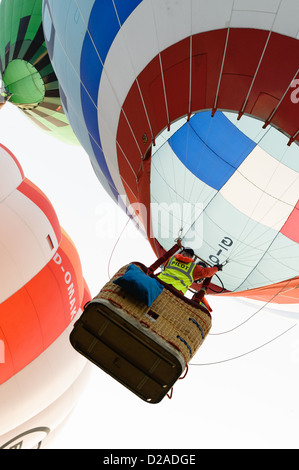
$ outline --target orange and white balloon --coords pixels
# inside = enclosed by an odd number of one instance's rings
[[[80,260],[73,242],[61,228],[56,214],[50,202],[43,192],[24,176],[24,172],[14,155],[4,146],[0,144],[0,219],[1,223],[0,238],[0,414],[0,448],[32,448],[40,445],[43,440],[62,423],[73,407],[86,381],[88,367],[85,360],[74,351],[69,342],[69,334],[84,305],[91,297],[83,276]]]

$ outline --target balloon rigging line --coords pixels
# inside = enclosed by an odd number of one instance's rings
[[[213,362],[205,363],[200,363],[190,364],[189,362],[189,365],[198,366],[206,366],[219,364],[232,361],[243,357],[257,351],[257,350],[261,349],[266,346],[273,342],[287,333],[295,327],[297,326],[297,322],[296,324],[294,324],[286,330],[281,333],[275,337],[259,346],[245,353],[226,359]]]
[[[159,176],[164,182],[164,186],[167,188],[169,195],[169,200],[171,201],[173,200],[173,196],[171,192],[172,190],[176,199],[177,206],[180,207],[179,196],[178,198],[179,195],[175,188],[172,188],[169,183],[167,178],[165,174],[164,165],[164,161],[166,161],[165,156],[165,154],[163,159],[161,157],[158,150],[158,152],[154,154],[154,157],[151,162],[151,172],[153,168]],[[172,167],[173,175],[175,176],[174,163],[173,159],[174,160],[171,156],[170,159],[172,163]],[[157,159],[158,157],[159,159],[159,167],[162,171],[159,171],[155,163]],[[168,148],[167,143],[166,141],[161,147],[161,148],[165,145],[166,150]],[[157,203],[158,203],[162,202],[158,200],[152,195],[151,197],[157,201]],[[179,217],[175,216],[175,218],[181,222]],[[168,176],[169,174],[169,167],[168,169]],[[175,182],[175,178],[174,179],[174,184]]]
[[[280,294],[285,291],[285,289],[292,280],[292,279],[286,281],[279,291],[274,294],[269,300],[265,302],[265,304],[260,307],[256,312],[251,315],[245,320],[236,326],[228,330],[222,332],[216,333],[209,333],[210,336],[218,336],[226,334],[231,332],[239,328],[249,321],[258,314],[270,303]]]
[[[200,167],[203,162],[204,158],[205,149],[208,148],[210,149],[209,145],[207,144],[212,127],[214,125],[214,121],[211,117],[209,124],[207,132],[205,136],[201,137],[196,130],[192,125],[192,122],[188,121],[187,123],[188,127],[187,134],[186,151],[186,155],[189,142],[189,130],[190,128],[202,143],[201,150],[198,156],[197,161],[197,165],[196,170],[192,172],[195,177],[199,172]],[[215,160],[213,165],[209,165],[209,171],[206,176],[211,176],[213,173],[217,165],[217,161]],[[191,196],[194,190],[194,186],[197,178],[193,178],[191,189],[189,193],[189,201],[191,198]],[[205,188],[205,185],[203,185],[199,194],[197,194],[197,200],[200,200]],[[227,139],[226,143],[223,147],[224,150],[228,144],[230,138],[235,131],[235,129],[231,129],[231,136]],[[188,235],[187,234],[194,224],[192,224],[186,232],[184,236]],[[195,223],[201,215],[203,211],[201,211],[194,223]],[[213,199],[217,195],[214,195],[207,205],[209,205]],[[185,165],[185,175],[187,171],[187,167]],[[210,150],[214,153],[213,149]]]
[[[85,27],[95,51],[103,68],[104,73],[105,73],[117,102],[125,117],[128,123],[127,115],[126,117],[124,110],[121,107],[116,93],[113,87],[105,68],[99,53],[97,49],[91,34],[82,14],[81,10],[76,0],[74,0],[82,21]],[[58,34],[56,34],[56,37],[67,58],[69,63],[73,70],[75,75],[82,86],[94,107],[98,110],[97,104],[95,103],[76,70],[67,53]],[[117,141],[116,142],[133,173],[137,181],[137,175],[131,165],[129,160]],[[96,139],[88,129],[88,133],[90,137],[101,151],[103,151]],[[81,123],[84,124],[84,122],[81,116],[73,106],[71,106],[76,116]],[[134,192],[128,183],[126,184],[134,195]],[[118,169],[115,163],[112,164],[117,169]],[[115,189],[118,193],[119,192],[116,187]],[[136,136],[132,136],[134,137],[136,142]]]
[[[184,171],[184,177],[183,190],[183,194],[185,194],[186,181],[187,167],[188,152],[189,142],[189,138],[190,126],[188,121],[187,123],[187,134],[185,150],[185,154]],[[181,211],[181,232],[183,229],[183,211]]]
[[[138,77],[136,77],[136,81],[138,89],[141,99],[143,107],[146,117],[148,124],[150,129],[152,142],[154,141],[154,136],[151,123],[150,120],[147,110],[146,106],[142,92],[139,82]],[[135,74],[136,76],[136,73]]]
[[[251,274],[268,253],[268,251],[276,240],[280,233],[281,232],[277,232],[275,236],[272,240],[267,249],[267,250],[264,251],[262,255],[259,259],[254,266],[252,266],[250,271],[248,272],[247,276],[243,279],[242,284],[246,282],[246,281],[250,276]],[[288,282],[290,282],[289,280]],[[278,296],[278,293],[277,294]]]
[[[205,146],[207,146],[207,142],[210,131],[210,128],[212,123],[212,119],[211,119],[207,135],[204,141],[202,140],[200,136],[198,136],[203,142]],[[257,146],[260,142],[269,131],[268,129],[267,131],[263,132],[263,134],[257,142]],[[206,206],[204,210],[206,210],[208,206],[212,204],[213,199],[217,196],[218,193],[216,193],[209,202]],[[227,146],[233,134],[236,130],[232,129],[230,136],[226,141],[226,146]],[[214,166],[210,167],[210,175],[212,174],[214,169],[216,165],[215,161]],[[241,229],[241,234],[236,238],[238,239],[245,229],[249,221],[248,221],[243,229]],[[196,222],[195,220],[193,223],[188,230],[187,230],[185,235],[187,235],[188,231],[192,229],[192,227]],[[256,141],[257,137],[262,130],[260,130],[255,138]],[[199,168],[199,164],[197,167],[197,172]],[[248,149],[250,144],[249,143],[247,147]],[[244,152],[243,153],[247,150],[246,149],[242,151]],[[194,183],[193,181],[193,185],[194,187]]]
[[[207,142],[214,122],[211,118],[210,120],[208,130],[204,139],[199,135],[193,127],[191,122],[189,120],[188,125],[188,129],[189,131],[189,126],[192,130],[198,137],[203,144],[200,152],[198,156],[197,166],[196,169],[195,174],[199,173],[200,165],[203,163],[205,148],[208,147]],[[193,192],[195,183],[195,179],[193,179],[191,190],[189,193],[189,199],[191,199],[191,196]],[[214,165],[210,167],[210,174],[212,174],[214,169],[216,168],[216,162],[214,162]],[[203,186],[200,192],[197,196],[197,200],[198,198],[200,200],[203,190],[204,192],[204,188]],[[186,168],[185,171],[187,170]]]
[[[163,177],[162,177],[168,190],[169,195],[170,197],[170,201],[172,201],[172,196],[170,192],[170,188],[173,190],[178,206],[180,206],[180,198],[184,199],[179,192],[177,188],[177,184],[180,184],[175,182],[179,179],[176,178],[176,173],[174,165],[174,159],[172,153],[173,152],[172,147],[172,133],[169,139],[165,139],[165,141],[161,148],[165,145],[165,148],[169,148],[170,162],[171,160],[172,169],[174,178],[173,179],[174,185],[175,187],[173,188],[169,185],[168,178],[166,178],[164,168],[160,157],[160,166],[163,171]],[[184,182],[185,180],[185,176],[187,169],[186,170],[186,165],[184,165]],[[155,167],[155,168],[157,172],[161,177],[161,173],[158,170],[156,166]],[[187,119],[186,122],[182,127],[187,124]],[[152,159],[151,165],[153,165],[153,161]],[[168,131],[170,132],[170,127]],[[167,143],[170,142],[170,145]],[[169,171],[169,167],[167,170]],[[188,202],[187,199],[186,202]]]
[[[109,280],[111,280],[110,271],[110,265],[113,254],[121,238],[121,237],[130,221],[133,217],[133,215],[129,215],[127,220],[124,226],[115,243],[110,255],[108,262],[108,266],[107,270],[108,272],[108,276]]]
[[[192,96],[192,73],[193,53],[193,33],[192,29],[193,21],[192,23],[193,13],[192,7],[193,5],[192,0],[190,0],[190,34],[189,61],[189,92],[188,101],[189,99],[188,105],[188,109],[187,120],[188,122],[191,116]]]
[[[285,221],[285,217],[281,217],[280,221],[273,222],[272,226],[266,226],[263,236],[275,229],[275,225],[282,225]],[[269,213],[273,212],[275,205],[279,202],[285,203],[284,201],[277,198],[273,198],[273,202],[271,206],[263,216],[264,219]],[[243,248],[241,252],[240,251],[240,246],[236,246],[232,249],[231,256],[233,257],[238,256],[238,253],[242,253],[243,255]],[[251,212],[251,216],[259,205],[260,202],[266,191],[264,191],[259,198]],[[269,186],[279,166],[280,162],[278,161],[275,171],[274,170],[271,177],[269,180],[265,189]],[[254,231],[257,225],[263,223],[259,220],[256,220],[254,225],[250,231],[248,235],[255,232]],[[247,222],[244,226],[238,238],[243,234],[250,221],[255,220],[250,218],[249,218]],[[288,186],[285,190],[280,197],[281,197],[289,190],[290,186]],[[260,235],[251,241],[251,243],[260,239]],[[298,174],[295,181],[290,185],[292,186],[298,179]],[[283,155],[284,156],[287,150],[286,148]]]
[[[215,96],[214,106],[214,110],[218,109],[217,108],[217,105],[220,87],[221,82],[222,78],[223,71],[224,65],[227,49],[229,36],[230,30],[230,26],[232,15],[233,10],[234,6],[232,6],[230,18],[229,23],[226,34],[226,39],[224,49],[221,66],[216,93]],[[235,2],[235,0],[234,0],[234,4]]]
[[[193,49],[193,45],[192,22],[192,0],[190,0],[190,35],[189,42],[190,40],[189,55],[189,91],[188,102],[187,125],[187,129],[186,152],[186,159],[185,161],[187,162],[188,155],[189,137],[189,129],[190,131],[189,121],[191,114],[192,92],[192,67]],[[187,165],[185,165],[184,174],[184,182],[183,189],[184,187],[183,193],[185,194],[186,177],[187,169]],[[183,229],[183,215],[181,212],[181,232]],[[193,180],[193,184],[194,186],[194,182]],[[191,192],[190,195],[191,197]]]
[[[179,193],[177,189],[177,184],[178,186],[176,175],[175,167],[174,158],[172,158],[172,145],[170,148],[170,158],[172,166],[172,169],[174,177],[173,179],[174,185],[174,192],[176,200],[176,202],[180,207],[180,202]],[[172,198],[170,193],[169,191],[170,201],[172,201]],[[170,143],[172,139],[172,135],[170,138]],[[169,184],[166,182],[168,188],[169,188]],[[169,179],[165,177],[165,180],[167,180]],[[164,170],[164,166],[162,166],[163,170]],[[165,176],[165,172],[164,171],[164,176]],[[168,148],[167,146],[166,148]]]
[[[267,39],[260,58],[253,78],[249,88],[248,92],[241,109],[239,115],[242,115],[244,111],[246,106],[253,86],[257,76],[260,66],[265,54],[273,29],[278,13],[281,7],[282,1],[283,0],[280,0],[279,5],[276,10],[276,12],[273,18],[272,24],[268,34]],[[280,102],[277,107],[278,108]],[[271,120],[273,114],[270,119]]]
[[[230,260],[235,259],[238,257],[238,253],[243,254],[244,254],[244,249],[241,250],[241,246],[235,245],[235,247],[231,253],[230,258]],[[247,222],[241,231],[241,232],[238,238],[243,234],[245,230],[247,225],[249,224],[249,219]],[[274,201],[274,202],[271,208],[267,211],[266,215],[272,210],[277,201]],[[255,226],[251,229],[250,233],[254,233],[254,228],[258,225],[259,221],[256,221],[256,222]],[[267,130],[260,139],[257,143],[257,144],[264,138],[268,131],[269,130]],[[268,185],[269,185],[271,181],[276,170],[275,170],[272,175],[271,179],[268,181]],[[271,230],[271,227],[268,227],[264,233],[264,234]],[[184,236],[186,236],[189,231],[192,227],[192,224],[189,229],[187,231]],[[287,149],[283,152],[283,156],[284,156],[288,149]],[[261,196],[258,202],[255,207],[257,207],[258,204],[262,196]],[[283,192],[285,193],[288,189],[288,188]],[[295,182],[295,180],[292,184],[292,186]],[[256,240],[258,240],[258,237],[256,237]],[[278,162],[277,166],[277,168],[279,164]],[[212,202],[210,201],[209,205]],[[284,221],[284,219],[281,220]],[[278,161],[279,162],[282,160]]]
[[[216,103],[221,80],[222,72],[223,67],[224,63],[228,40],[229,31],[228,27],[226,41],[223,57],[222,63],[222,67],[220,73],[217,92],[216,91],[215,103]],[[189,130],[189,126],[188,124],[187,130],[186,151],[186,158],[187,156],[188,150]],[[204,151],[204,147],[203,145],[201,152],[201,153],[198,159],[198,169]],[[204,142],[206,144],[207,139],[210,132],[212,121],[210,121],[208,132]],[[184,183],[184,187],[185,189],[185,184],[187,168],[185,164]],[[194,185],[194,181],[193,180],[192,188],[190,194],[190,198],[192,193]],[[190,108],[189,106],[188,113],[188,117],[190,114]],[[164,88],[164,80],[162,75],[163,83],[163,90]],[[189,74],[189,83],[191,79],[191,77]],[[230,23],[232,15],[231,11],[231,15],[229,23]],[[189,95],[190,97],[191,90],[189,90]],[[169,121],[169,116],[168,118],[168,123]],[[186,122],[189,123],[189,120]],[[171,143],[171,137],[169,140],[170,140]],[[212,172],[212,169],[209,170]],[[165,97],[166,99],[166,95],[165,93]],[[215,167],[216,163],[214,163]],[[189,230],[190,230],[192,226],[191,226]],[[190,46],[191,48],[191,43]],[[190,104],[191,106],[191,101]],[[190,74],[190,70],[189,73]]]
[[[173,134],[171,134],[170,138],[165,140],[164,144],[160,147],[162,147],[166,144],[165,148],[169,149],[169,154],[172,167],[174,187],[170,186],[169,182],[169,178],[166,177],[163,164],[166,159],[164,157],[163,161],[160,157],[160,166],[163,171],[163,177],[160,172],[154,164],[154,158],[150,164],[155,168],[156,171],[164,181],[166,188],[167,186],[170,201],[174,200],[173,199],[170,189],[173,191],[178,207],[180,207],[181,201],[182,200],[188,204],[189,200],[184,198],[184,196],[178,191],[177,186],[179,182],[178,178],[176,178],[177,172],[175,170],[172,146],[172,138]],[[187,169],[183,162],[182,163],[184,174],[184,188],[185,186],[185,181]],[[186,118],[182,118],[186,121],[184,124],[180,126],[180,129],[185,126],[188,122]],[[181,218],[180,222],[182,226],[182,218],[183,214],[180,211]],[[188,141],[185,146],[188,147]],[[169,168],[167,168],[168,173],[169,175]],[[180,218],[176,216],[177,220]],[[167,143],[170,142],[170,145]],[[185,193],[183,190],[183,194]]]
[[[293,82],[298,74],[299,70],[299,68],[298,68],[294,76],[289,85],[282,96],[278,103],[268,118],[267,117],[266,123],[270,123],[273,117],[280,105],[284,98],[288,92]]]
[[[216,333],[209,333],[210,336],[218,336],[226,334],[236,330],[251,320],[255,316],[263,310],[268,304],[272,302],[274,298],[280,294],[291,281],[292,280],[288,280],[282,287],[279,292],[275,293],[270,300],[269,300],[253,314],[248,318],[241,323],[234,327],[228,330],[222,332]],[[261,348],[270,343],[284,334],[296,326],[295,324],[283,333],[266,343],[246,353],[227,360],[219,361],[215,363],[203,364],[193,364],[196,365],[209,365],[218,363],[222,362],[226,362],[234,359],[242,357]],[[134,215],[130,215],[117,239],[111,252],[110,257],[108,263],[108,276],[111,280],[110,271],[110,265],[113,254],[120,240],[120,239],[133,216]]]
[[[208,134],[205,139],[205,141],[203,141],[206,146],[206,144],[208,138]],[[227,144],[229,141],[229,139],[227,139]],[[209,131],[210,131],[209,129],[208,133],[209,135]],[[212,172],[211,170],[210,174],[212,173]],[[217,101],[217,96],[216,99]],[[232,133],[234,132],[233,130]],[[210,169],[212,170],[213,168]],[[199,137],[200,139],[200,136]]]
[[[213,121],[211,118],[209,125],[207,134],[204,141],[199,137],[200,139],[204,144],[201,149],[198,160],[197,165],[197,172],[199,171],[199,167],[202,161],[203,157],[204,149],[206,145],[209,136]],[[203,210],[197,217],[195,220],[185,232],[182,236],[182,240],[186,237],[188,233],[192,228],[202,214]],[[188,141],[189,135],[189,128],[191,127],[193,131],[195,131],[194,130],[190,122],[187,123],[188,127],[188,132],[186,146],[186,152],[187,150]],[[195,182],[195,178],[194,177],[191,189],[189,198],[191,198],[191,195],[193,191]],[[199,195],[198,194],[198,199],[200,199],[200,197],[203,191],[203,187]],[[187,169],[185,165],[185,170],[184,179],[186,174]],[[214,168],[216,165],[216,163],[214,163]],[[213,168],[209,170],[212,172]],[[182,231],[184,227],[182,225]]]
[[[192,93],[192,60],[193,54],[192,56],[193,45],[192,26],[192,20],[191,18],[190,25],[191,23],[190,40],[190,51],[189,70],[189,94],[188,113],[188,120],[189,120],[191,113]],[[192,15],[192,2],[191,4],[191,17]]]
[[[161,70],[161,75],[163,87],[165,102],[166,111],[167,115],[168,127],[170,126],[169,115],[167,103],[167,97],[162,64],[162,59],[159,51],[159,58]],[[84,18],[81,12],[76,0],[75,1],[80,15],[88,33],[95,50],[103,67],[103,70],[106,72],[104,68],[103,63],[95,45],[87,25],[84,21]],[[124,115],[140,153],[142,158],[142,154],[136,138],[123,109],[122,110]],[[138,182],[138,178],[136,173],[132,167],[121,147],[119,146],[135,177]],[[120,104],[114,89],[110,80],[107,74],[106,75],[108,80],[120,107]],[[159,50],[159,44],[157,32],[156,22],[154,12],[153,13],[153,17],[156,30],[156,34],[158,46]],[[115,4],[113,3],[114,7],[119,24],[121,25]],[[148,114],[145,105],[144,106],[145,114],[149,123]],[[138,88],[141,94],[141,97],[143,104],[144,102],[140,88],[138,83]],[[88,93],[83,84],[80,77],[78,77],[82,85],[86,91]],[[90,133],[89,133],[97,145],[99,145]],[[97,109],[96,103],[93,103],[96,108]],[[132,68],[134,69],[131,61]],[[90,97],[91,101],[93,99]],[[138,82],[137,77],[136,80]]]
[[[161,54],[159,51],[159,60],[161,75],[163,90],[165,106],[166,113],[167,117],[167,121],[168,129],[170,128],[170,122],[168,106],[166,90],[165,83],[163,68]]]
[[[246,258],[246,252],[250,250],[253,244],[256,250],[265,250],[264,246],[270,242],[265,240],[261,241],[262,236],[265,237],[269,233],[271,237],[271,231],[275,230],[274,226],[265,226],[265,229],[262,234],[256,235],[256,237],[250,239],[250,243],[243,241],[242,243],[243,247],[237,246],[231,252],[230,258],[236,260],[244,259],[245,261],[244,255]],[[255,232],[256,225],[260,223],[259,221],[255,221],[255,226],[248,233],[247,237]],[[278,225],[283,225],[285,221],[285,217],[281,217],[281,219],[275,223]],[[273,210],[273,205],[265,214],[266,217],[269,212]],[[237,239],[242,235],[246,227],[245,226],[242,232]],[[261,243],[256,244],[257,240]],[[275,249],[279,250],[280,248]],[[249,219],[252,220],[254,219]],[[272,237],[273,239],[273,234]]]
[[[272,302],[275,297],[281,293],[284,289],[291,281],[292,280],[288,280],[285,285],[281,288],[279,292],[277,293],[251,316],[238,325],[230,329],[223,332],[215,333],[209,333],[210,336],[218,336],[222,335],[227,334],[235,330],[236,330],[248,322],[255,316],[263,310],[268,304]],[[112,257],[115,250],[122,236],[130,221],[133,217],[133,215],[130,215],[117,239],[111,252],[110,257],[108,263],[108,278],[111,279],[110,272],[110,266]],[[264,346],[260,346],[258,349]],[[295,324],[292,328],[296,326]],[[238,357],[242,357],[243,355],[242,356],[238,356]],[[222,361],[220,362],[224,362],[226,361]],[[254,349],[252,352],[255,351]],[[249,353],[244,354],[245,355]],[[267,344],[269,343],[264,343]]]
[[[256,68],[255,73],[251,82],[247,95],[245,99],[242,107],[240,111],[240,115],[242,115],[244,111],[248,101],[251,91],[255,81],[261,64],[267,48],[272,32],[272,31],[274,24],[274,20],[273,21],[271,29],[268,34],[267,39],[264,46],[262,53],[260,57],[259,62]]]
[[[232,252],[231,251],[230,259],[236,259],[238,255],[238,252],[243,254],[244,252],[243,247],[241,251],[240,252],[241,247],[236,245]],[[249,224],[249,219],[247,222],[241,231],[241,232],[238,238],[243,234],[245,230],[247,225]],[[267,131],[263,133],[263,134],[257,143],[258,144],[264,138],[268,131],[267,129]],[[266,215],[272,210],[276,202],[277,201],[275,201],[272,207],[267,211]],[[265,234],[272,229],[270,228],[272,227],[267,227],[265,232],[263,233]],[[189,229],[187,231],[184,236],[186,236],[189,230],[191,230],[192,226],[192,224]],[[255,227],[253,227],[250,232],[250,233],[254,232]],[[260,221],[256,221],[255,226],[257,226],[259,222]],[[286,149],[283,154],[283,156],[284,156],[288,149]],[[273,176],[273,174],[271,178],[268,183],[269,185]],[[261,237],[256,237],[256,241],[257,240]],[[285,193],[288,189],[288,188],[283,192]],[[284,219],[282,217],[282,223]],[[296,183],[294,181],[292,184]],[[212,202],[210,201],[209,205]],[[257,202],[256,207],[258,204]]]
[[[196,134],[201,141],[202,141],[204,145],[203,146],[200,154],[200,158],[198,160],[196,174],[199,170],[199,168],[204,150],[205,147],[208,147],[207,143],[208,139],[211,129],[212,123],[214,122],[211,118],[209,125],[208,131],[206,135],[204,140],[199,136],[195,130],[196,129],[193,129]],[[230,136],[226,139],[226,143],[224,147],[224,149],[225,149],[233,135],[236,130],[237,129],[232,129],[231,132]],[[215,162],[214,161],[214,165],[209,167],[209,175],[212,175],[217,163]],[[186,232],[184,236],[186,236],[201,215],[200,213],[196,221],[194,221]],[[213,200],[217,195],[219,193],[216,193],[211,199],[205,207],[204,212],[210,204],[211,205]],[[264,131],[263,134],[259,141],[258,140],[257,145],[262,139],[268,131],[268,129],[265,133]],[[192,186],[192,188],[190,194],[191,195],[193,191],[195,181],[194,179]],[[199,199],[204,189],[204,187],[203,187],[198,197]],[[255,138],[256,139],[259,134],[262,130],[261,129]],[[248,149],[250,144],[247,145]],[[243,152],[243,154],[246,150],[246,148]]]
[[[112,0],[113,5],[117,18],[120,27],[120,31],[124,39],[124,43],[125,43],[128,54],[133,72],[134,72],[135,79],[138,89],[147,121],[150,129],[152,142],[154,139],[154,137],[151,124],[142,93],[139,82],[130,51],[129,47],[128,47],[125,35],[122,26],[117,9],[116,5],[114,0]],[[130,125],[126,115],[124,114],[126,119],[132,133],[137,146],[141,154],[141,160],[143,159],[143,155],[136,138]]]
[[[159,62],[161,75],[164,98],[165,108],[167,118],[167,122],[168,130],[170,129],[170,122],[168,105],[167,98],[165,82],[162,61],[161,53],[161,49],[159,41],[158,31],[155,13],[154,12],[153,2],[151,1],[150,3],[152,12],[153,20],[155,28],[155,33],[157,42],[158,52]]]
[[[246,253],[250,253],[251,247],[249,244],[246,249],[244,246],[242,249],[239,246],[239,251],[238,253],[234,252],[233,256],[230,256],[230,261],[235,261],[241,264],[245,264],[251,260],[251,256]],[[282,261],[287,260],[288,260],[296,258],[299,258],[299,254],[295,256],[293,253],[293,256],[286,257],[285,255],[281,261],[280,259],[280,263],[285,266],[287,267],[289,266]],[[273,253],[281,251],[281,247],[277,247],[279,248],[272,248],[270,253],[267,254],[272,257],[270,258],[276,259],[272,255]],[[262,241],[260,245],[254,245],[255,249],[260,250],[264,250],[263,246],[267,243]],[[265,236],[266,232],[264,232]],[[255,241],[254,239],[253,242]],[[296,273],[298,272],[297,270]]]

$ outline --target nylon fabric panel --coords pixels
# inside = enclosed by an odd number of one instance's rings
[[[4,302],[0,303],[0,309],[1,329],[3,334],[5,349],[7,353],[5,363],[1,364],[0,373],[0,385],[4,382],[34,359],[43,350],[44,342],[42,337],[38,315],[31,298],[25,287],[24,287]]]
[[[202,242],[202,222],[200,218],[202,211],[216,195],[217,191],[204,183],[190,172],[177,157],[167,142],[153,154],[151,169],[151,214],[153,230],[153,234],[168,250],[173,244],[173,237],[175,233],[176,237],[183,226],[184,228],[185,243],[190,242],[195,248],[200,249]]]
[[[1,178],[0,197],[0,203],[13,191],[20,185],[24,178],[24,174],[22,169],[19,163],[15,158],[11,152],[2,145],[0,145],[0,175],[5,175],[5,178]]]
[[[298,229],[299,225],[299,201],[298,201],[295,208],[294,209],[288,218],[281,230],[281,233],[290,239],[297,243],[299,243],[299,233]]]
[[[0,383],[4,382],[36,358],[43,351],[48,348],[70,323],[80,309],[84,293],[84,283],[80,263],[77,252],[68,238],[64,236],[60,247],[53,258],[43,269],[12,296],[0,304],[0,313],[1,327],[5,344],[5,351],[8,351],[5,367],[0,367]]]
[[[86,35],[82,46],[81,62],[80,64],[81,96],[82,110],[85,122],[89,131],[90,137],[90,143],[97,161],[101,169],[111,188],[115,187],[105,160],[100,139],[97,118],[97,108],[98,90],[107,50],[115,35],[119,28],[112,2],[105,0],[104,6],[105,12],[108,16],[107,22],[103,21],[103,28],[98,28],[96,17],[93,21],[93,15],[98,11],[99,3],[94,3],[89,22],[89,29],[91,36]],[[103,42],[103,48],[96,50],[94,46],[94,42],[95,36],[99,37]],[[91,75],[87,73],[90,66],[96,72]],[[100,21],[106,20],[104,16],[100,15]],[[114,193],[116,198],[118,196]]]
[[[3,223],[1,230],[0,248],[2,261],[2,268],[0,297],[2,302],[15,292],[42,269],[46,263],[48,263],[54,254],[59,242],[56,238],[55,233],[48,219],[41,209],[31,200],[18,191],[14,191],[0,206],[1,219]],[[48,238],[50,234],[52,245],[50,246]]]
[[[217,113],[212,119],[210,111],[205,113],[198,113],[171,138],[170,144],[174,151],[192,173],[214,189],[219,190],[226,182],[253,149],[255,144],[231,124],[222,113]]]
[[[278,211],[279,204],[283,209],[283,217],[286,218],[291,211],[295,200],[297,186],[290,188],[292,181],[297,178],[296,172],[271,157],[255,144],[253,150],[219,192],[195,177],[184,165],[184,155],[179,159],[170,146],[170,142],[174,139],[175,134],[170,136],[168,142],[164,144],[153,154],[151,177],[151,202],[165,201],[165,205],[158,210],[152,207],[152,220],[155,235],[162,246],[170,247],[174,236],[178,235],[180,227],[184,227],[183,234],[184,244],[190,244],[201,257],[214,265],[226,259],[231,259],[229,269],[220,274],[227,290],[250,289],[255,286],[262,286],[295,276],[298,260],[297,245],[278,233],[284,221]],[[183,205],[188,201],[194,207],[196,203],[201,203],[197,215],[189,218],[184,215]],[[244,182],[248,183],[254,178],[251,184],[258,195],[257,200],[262,205],[254,204],[252,196],[248,196]],[[264,204],[265,198],[269,199],[271,212]],[[235,192],[234,197],[227,197],[232,187]],[[276,199],[282,193],[285,203]],[[242,184],[235,183],[243,175]],[[248,211],[244,210],[244,204],[248,204]],[[275,169],[279,169],[276,180]],[[279,175],[285,175],[284,178],[279,179]],[[273,218],[268,221],[272,212]],[[243,209],[239,208],[241,201]],[[256,212],[252,210],[257,205]]]
[[[105,0],[105,2],[95,2],[90,17],[88,26],[90,35],[86,35],[82,48],[81,62],[80,67],[81,75],[81,79],[84,85],[84,91],[81,86],[81,93],[82,107],[86,123],[91,135],[91,144],[99,164],[103,173],[109,182],[116,199],[118,194],[114,189],[114,184],[106,163],[101,144],[98,127],[97,111],[96,106],[98,98],[98,90],[101,78],[103,65],[109,49],[120,28],[115,10],[113,4],[110,0]],[[120,16],[124,22],[128,16],[139,2],[127,2],[126,5],[121,4]],[[94,69],[95,73],[85,75],[85,71],[89,71],[90,67]],[[97,44],[97,49],[96,51],[93,44]],[[88,94],[85,90],[88,89]]]
[[[58,245],[61,240],[61,230],[59,222],[55,211],[52,205],[49,200],[43,192],[35,185],[29,180],[26,178],[18,188],[18,191],[25,195],[29,199],[44,213],[52,227],[55,233],[56,238]]]
[[[238,170],[221,190],[221,194],[233,205],[242,212],[252,219],[264,225],[279,231],[289,215],[297,201],[296,179],[298,182],[298,175],[291,171],[286,170],[284,174],[284,167],[280,168],[278,163],[269,156],[264,154],[261,149],[256,148],[254,152],[243,163]],[[264,159],[265,166],[262,165]],[[281,179],[284,175],[285,179]]]
[[[276,128],[270,127],[263,129],[261,125],[261,121],[247,116],[242,116],[242,119],[237,120],[238,115],[235,113],[223,112],[226,118],[230,120],[240,131],[244,133],[262,149],[272,157],[289,168],[299,173],[298,145],[294,145],[288,146],[289,138],[281,132],[277,132]]]

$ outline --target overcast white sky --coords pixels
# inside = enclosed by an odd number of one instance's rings
[[[190,449],[213,448],[299,448],[298,422],[299,418],[299,327],[295,328],[275,341],[251,354],[230,361],[226,360],[241,355],[260,346],[294,325],[295,319],[270,314],[265,309],[243,326],[227,334],[209,336],[190,364],[187,376],[175,385],[172,400],[165,397],[161,403],[156,405],[145,403],[95,366],[91,366],[90,379],[73,413],[49,444],[53,448],[97,448],[110,449],[125,448]],[[62,226],[73,240],[79,253],[85,278],[94,297],[108,278],[108,262],[116,242],[127,221],[126,217],[103,191],[92,169],[88,157],[82,148],[63,144],[39,131],[22,113],[8,103],[0,112],[0,141],[12,151],[20,162],[27,177],[40,187],[52,202]],[[130,223],[116,247],[110,265],[110,276],[122,265],[138,259],[145,264],[151,264],[155,258],[151,248]],[[214,297],[209,299],[213,309],[213,326],[211,333],[223,332],[241,323],[261,306]],[[218,364],[200,365],[223,361]]]

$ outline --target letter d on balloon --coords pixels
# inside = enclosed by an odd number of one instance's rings
[[[4,364],[5,362],[5,350],[4,341],[0,340],[0,364]]]

